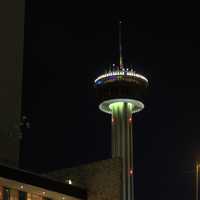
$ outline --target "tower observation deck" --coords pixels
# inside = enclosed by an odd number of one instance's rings
[[[104,112],[111,114],[112,132],[112,158],[119,157],[122,159],[122,189],[121,187],[122,195],[122,200],[134,200],[134,193],[133,176],[134,172],[133,167],[133,145],[132,114],[140,111],[145,107],[143,102],[146,90],[148,86],[148,80],[142,75],[137,73],[132,69],[125,67],[122,62],[122,57],[120,53],[120,64],[113,69],[108,72],[103,74],[96,78],[94,82],[97,98],[99,105],[99,109]],[[120,47],[121,49],[121,42]]]

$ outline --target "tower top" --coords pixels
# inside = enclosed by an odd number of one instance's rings
[[[99,108],[104,112],[108,113],[112,113],[112,107],[113,103],[119,103],[123,102],[131,106],[130,112],[133,113],[141,111],[144,107],[143,101],[145,96],[148,85],[148,79],[144,76],[136,72],[131,66],[129,67],[123,63],[122,48],[122,31],[121,27],[122,25],[122,21],[119,21],[118,33],[119,55],[119,63],[117,66],[114,64],[112,65],[114,66],[104,73],[97,77],[94,81],[94,86],[96,89],[97,99],[99,103]]]

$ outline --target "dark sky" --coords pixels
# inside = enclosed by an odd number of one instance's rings
[[[199,26],[200,14],[196,5],[177,5],[168,3],[156,4],[132,3],[132,5],[121,3],[121,5],[102,2],[86,3],[64,3],[64,1],[26,0],[24,55],[23,106],[23,113],[28,117],[32,128],[24,130],[24,137],[22,145],[22,166],[27,169],[42,172],[54,169],[73,166],[81,163],[110,158],[110,116],[100,112],[96,103],[93,86],[93,80],[113,63],[117,63],[117,24],[120,17],[124,22],[123,27],[124,59],[126,63],[136,65],[136,70],[142,73],[149,79],[150,85],[145,110],[134,116],[134,148],[135,182],[135,195],[137,200],[142,200],[148,198],[156,200],[175,199],[194,199],[194,161],[200,157],[200,123],[199,119],[200,109],[200,85],[199,81],[200,51]]]

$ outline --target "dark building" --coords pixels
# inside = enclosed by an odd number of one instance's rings
[[[1,15],[0,24],[1,29],[0,34],[0,110],[0,184],[0,200],[67,200],[86,199],[86,190],[74,186],[69,183],[63,183],[47,178],[47,177],[35,174],[15,168],[19,165],[20,143],[21,136],[20,126],[24,123],[20,121],[21,111],[21,94],[22,76],[23,40],[24,18],[24,0],[12,1],[4,0],[0,2],[0,11]]]
[[[24,0],[12,1],[2,0],[4,1],[0,1],[0,19],[1,17],[0,24],[0,65],[0,129],[0,162],[2,162],[14,166],[18,166],[19,158],[19,153],[21,133],[20,131],[21,101],[22,74],[23,56],[23,44],[24,22]]]
[[[65,200],[86,199],[86,191],[65,183],[61,183],[32,173],[13,168],[18,166],[19,162],[20,140],[22,136],[20,130],[21,122],[20,118],[21,114],[21,96],[22,74],[23,42],[24,18],[24,0],[12,1],[4,0],[0,2],[0,10],[1,16],[0,25],[1,29],[0,34],[0,90],[0,161],[0,200],[33,200],[52,199]]]

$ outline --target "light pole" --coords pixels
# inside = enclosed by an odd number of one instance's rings
[[[198,191],[199,193],[198,189],[199,191],[199,185],[198,187],[199,183],[199,169],[200,165],[197,161],[196,163],[196,167],[195,165],[196,171],[195,169],[196,173],[196,200],[198,200],[198,195],[199,197]]]

